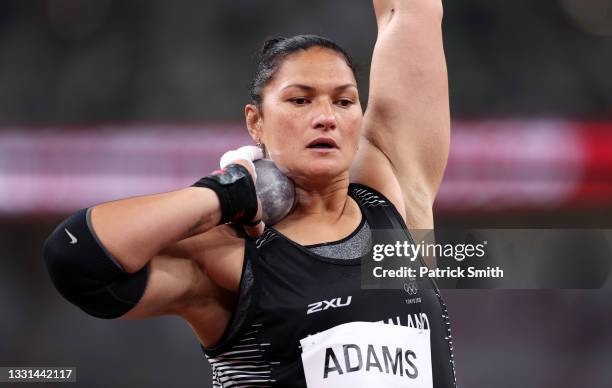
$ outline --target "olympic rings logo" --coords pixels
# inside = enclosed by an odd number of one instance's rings
[[[404,290],[410,295],[416,295],[418,292],[418,288],[416,284],[411,282],[412,283],[408,284],[404,283]]]

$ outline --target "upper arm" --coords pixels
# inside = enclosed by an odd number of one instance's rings
[[[429,196],[421,191],[419,185],[406,185],[402,187],[386,155],[366,138],[362,137],[357,155],[351,167],[351,180],[358,183],[362,183],[382,193],[396,208],[410,229],[433,229],[433,218],[431,202]]]
[[[403,202],[399,204],[409,213],[415,201],[432,205],[438,190],[447,161],[450,139],[450,121],[447,72],[442,42],[441,22],[442,18],[441,2],[437,0],[397,1],[375,1],[379,32],[372,59],[368,107],[364,117],[362,135],[369,146],[359,148],[357,159],[382,160],[377,165],[369,165],[368,171],[357,170],[352,173],[356,180],[367,184],[376,183],[374,177],[387,175],[396,182],[383,184],[381,192],[395,198],[399,189]],[[377,152],[378,156],[360,155]]]
[[[214,309],[219,299],[224,299],[228,293],[233,293],[232,287],[239,285],[241,263],[236,263],[241,254],[240,246],[241,240],[231,235],[224,227],[218,227],[206,232],[180,241],[166,248],[150,261],[149,276],[145,291],[138,304],[119,319],[139,319],[169,314],[181,315],[186,311],[197,306],[198,309],[210,307]]]
[[[145,291],[139,302],[130,310],[119,319],[140,319],[170,314],[174,313],[176,308],[183,303],[195,289],[199,288],[199,284],[204,281],[204,273],[199,269],[194,261],[183,257],[174,257],[170,255],[161,254],[154,257],[149,263],[149,274]]]

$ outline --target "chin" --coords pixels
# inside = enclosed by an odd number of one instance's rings
[[[336,159],[330,159],[326,160],[322,160],[306,161],[307,165],[303,166],[304,175],[308,178],[315,180],[325,179],[325,180],[329,181],[329,180],[339,176],[348,171],[348,165],[345,166],[344,164]]]

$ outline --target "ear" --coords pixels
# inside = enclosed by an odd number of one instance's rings
[[[255,142],[263,142],[263,119],[256,105],[252,104],[247,104],[244,109],[246,125],[250,135]]]

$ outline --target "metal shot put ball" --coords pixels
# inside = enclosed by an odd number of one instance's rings
[[[293,207],[295,198],[295,190],[293,182],[278,169],[272,160],[268,159],[260,159],[254,162],[257,176],[256,185],[256,191],[262,205],[263,216],[262,219],[266,225],[274,225],[290,213]]]

